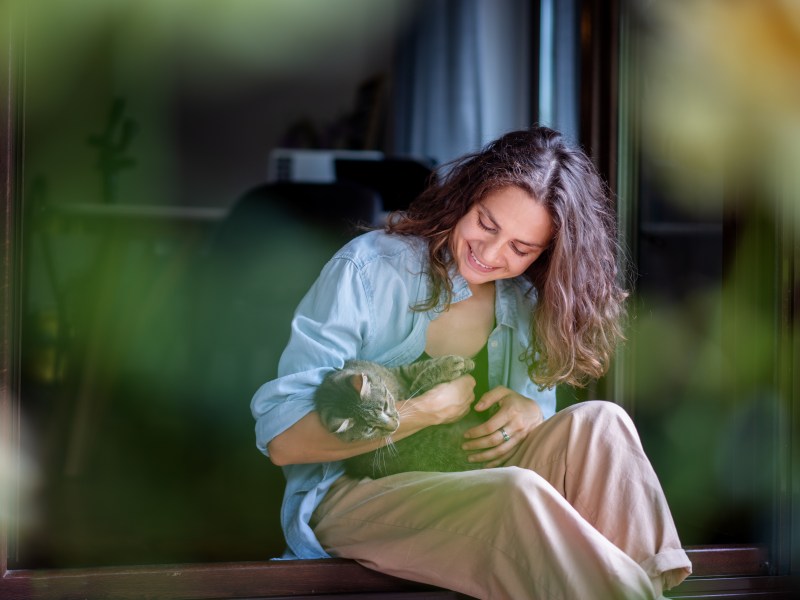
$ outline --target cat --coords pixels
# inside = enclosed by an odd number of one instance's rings
[[[480,468],[481,464],[467,462],[467,452],[461,448],[464,431],[483,422],[484,418],[474,410],[458,422],[431,426],[397,442],[391,442],[391,435],[398,429],[401,417],[396,406],[396,402],[408,399],[426,391],[440,383],[451,381],[472,371],[475,366],[471,359],[454,355],[421,360],[406,366],[388,368],[372,361],[348,360],[343,367],[328,374],[315,392],[314,401],[321,420],[327,429],[345,441],[368,440],[387,437],[387,446],[345,460],[345,470],[350,476],[377,478],[406,471],[461,471]]]

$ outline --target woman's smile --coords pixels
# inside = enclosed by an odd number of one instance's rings
[[[470,247],[468,243],[469,251],[469,258],[471,259],[471,263],[477,270],[485,272],[491,272],[497,268],[485,264],[479,260],[471,246]]]

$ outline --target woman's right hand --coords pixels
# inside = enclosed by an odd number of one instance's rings
[[[474,394],[475,380],[471,375],[464,375],[452,381],[439,384],[422,394],[399,404],[398,409],[402,420],[418,420],[420,427],[454,422],[464,417],[468,413],[475,398]]]

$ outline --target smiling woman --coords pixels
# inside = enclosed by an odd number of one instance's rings
[[[506,134],[477,153],[460,159],[405,210],[391,216],[386,228],[356,237],[332,257],[295,311],[290,340],[282,356],[277,377],[261,386],[251,402],[259,448],[286,472],[287,484],[282,520],[289,558],[347,557],[382,572],[484,598],[599,597],[660,598],[662,589],[676,585],[692,571],[659,485],[631,421],[621,408],[608,402],[586,402],[555,412],[555,382],[580,382],[603,371],[618,337],[626,292],[617,283],[615,230],[608,197],[587,156],[549,128],[535,127]],[[373,479],[345,474],[342,461],[384,446],[387,438],[342,440],[322,424],[311,398],[323,377],[355,359],[397,368],[441,354],[472,356],[475,370],[400,401],[404,410],[391,440],[403,440],[428,427],[460,421],[471,409],[489,416],[464,432],[460,446],[468,462],[484,467],[453,472],[406,471]],[[541,335],[544,327],[558,335]]]

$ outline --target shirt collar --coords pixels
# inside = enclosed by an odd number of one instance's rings
[[[468,283],[455,266],[451,266],[449,275],[452,283],[453,298],[453,302],[459,302],[467,299],[472,296],[472,292],[469,287]]]
[[[532,285],[525,279],[521,277],[510,279],[502,279],[495,282],[496,295],[495,302],[495,315],[498,326],[506,326],[514,329],[519,321],[518,309],[521,305],[517,300],[518,297],[525,295],[528,291],[532,291]]]
[[[518,309],[520,305],[515,299],[530,294],[535,300],[536,292],[530,281],[523,277],[518,277],[510,279],[495,280],[495,316],[497,325],[514,328],[518,322]],[[468,283],[460,273],[455,265],[451,265],[449,272],[452,287],[454,303],[469,299],[472,295]],[[443,302],[440,301],[437,311],[442,309]]]

